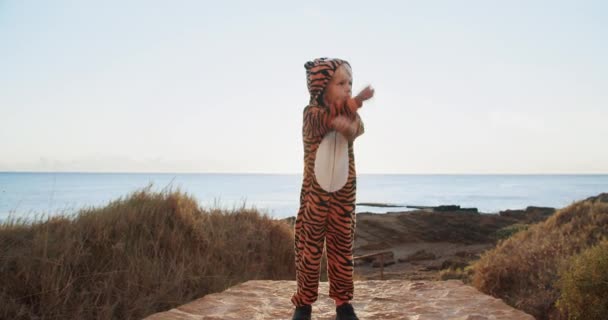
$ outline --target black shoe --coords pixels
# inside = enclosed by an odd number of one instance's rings
[[[296,307],[293,315],[292,320],[311,320],[311,312],[312,310],[311,305],[303,305],[305,306]]]
[[[344,303],[336,308],[336,320],[359,320],[359,319],[356,315],[352,305],[349,303]]]

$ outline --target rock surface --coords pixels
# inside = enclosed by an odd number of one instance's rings
[[[418,281],[389,280],[385,281],[355,281],[355,298],[352,302],[359,317],[366,320],[382,319],[453,320],[515,320],[519,319],[534,320],[532,316],[506,305],[503,301],[484,294],[458,280],[440,281]],[[291,319],[293,308],[289,300],[296,287],[295,281],[249,281],[219,293],[206,295],[202,298],[168,311],[151,315],[146,320],[168,320],[205,319],[209,320],[252,319]],[[328,295],[328,282],[321,282],[319,289],[319,299],[313,306],[313,319],[322,320],[333,320],[335,316],[335,307]]]

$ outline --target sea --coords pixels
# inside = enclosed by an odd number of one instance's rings
[[[136,191],[148,188],[154,191],[164,191],[179,190],[195,198],[202,207],[212,208],[237,209],[242,207],[255,208],[275,218],[291,217],[297,215],[302,176],[297,174],[184,173],[103,173],[27,172],[0,172],[0,223],[10,218],[38,219],[56,215],[73,215],[83,208],[100,207]],[[402,207],[381,207],[358,205],[357,212],[368,212],[381,213],[411,210],[404,206],[459,205],[463,207],[473,207],[484,213],[496,213],[508,209],[523,209],[529,206],[564,207],[576,201],[608,191],[608,174],[594,175],[524,175],[448,174],[359,174],[357,179],[357,203],[381,203],[397,205]]]

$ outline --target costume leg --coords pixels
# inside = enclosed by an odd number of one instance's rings
[[[328,276],[330,284],[329,296],[339,305],[352,299],[354,290],[353,279],[353,251],[355,220],[355,210],[354,187],[347,186],[334,194],[330,202],[330,209],[328,215],[328,219],[326,243],[328,262]]]
[[[296,218],[295,233],[296,269],[297,290],[290,301],[296,306],[309,305],[313,303],[317,300],[320,274],[320,265],[326,233],[326,229],[328,206],[328,196],[321,193],[311,192],[306,195]]]

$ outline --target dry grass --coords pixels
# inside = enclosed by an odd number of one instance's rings
[[[608,236],[608,193],[579,202],[560,210],[544,222],[532,225],[527,230],[518,232],[511,237],[499,243],[495,249],[484,254],[474,267],[473,285],[483,292],[502,298],[508,303],[533,315],[538,319],[557,319],[561,317],[554,305],[560,294],[557,285],[560,267],[574,255],[596,244],[604,237]]]
[[[467,284],[470,283],[471,279],[473,275],[472,267],[468,266],[464,268],[450,268],[441,270],[438,275],[438,280],[446,280],[455,279],[460,280]]]
[[[482,214],[463,212],[434,212],[414,211],[412,212],[395,213],[387,215],[363,213],[357,215],[357,230],[356,237],[365,240],[368,244],[361,249],[370,250],[380,250],[404,243],[419,242],[448,242],[470,244],[495,242],[497,238],[497,232],[503,228],[521,222],[524,218],[508,217],[495,214]],[[392,219],[391,223],[387,223],[388,219]]]
[[[0,229],[0,319],[135,319],[180,305],[212,292],[218,292],[235,284],[251,279],[294,279],[293,231],[288,224],[270,218],[253,209],[211,210],[202,209],[191,197],[179,192],[152,193],[147,189],[111,203],[104,207],[82,210],[75,218],[57,217],[31,223],[15,220],[2,223]]]

